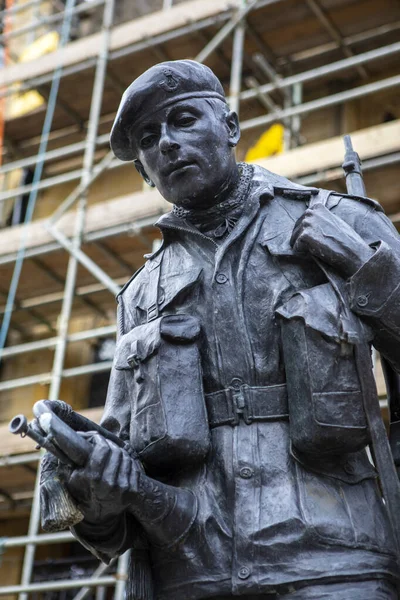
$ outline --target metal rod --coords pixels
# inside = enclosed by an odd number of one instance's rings
[[[114,153],[110,150],[100,162],[93,170],[85,181],[82,180],[78,186],[73,190],[63,202],[54,212],[49,219],[50,223],[53,224],[80,198],[103,172],[108,169],[114,159]],[[95,147],[96,143],[95,141],[92,146]],[[93,163],[93,156],[92,161]]]
[[[114,564],[115,560],[113,560],[108,564],[101,563],[94,572],[91,579],[97,579],[107,572],[108,569]],[[74,596],[73,600],[84,600],[92,590],[89,586],[85,586]],[[116,596],[114,596],[114,600],[115,600]]]
[[[343,172],[340,167],[331,168],[309,175],[296,178],[295,181],[304,185],[314,185],[319,182],[330,181],[344,178],[343,177]],[[363,160],[362,166],[364,172],[367,171],[400,163],[400,152],[396,152],[389,155]],[[394,223],[398,221],[398,215],[388,215]]]
[[[256,53],[253,57],[253,61],[259,68],[271,81],[276,87],[276,89],[280,90],[285,98],[290,99],[290,94],[286,87],[282,87],[281,83],[283,79],[261,53]]]
[[[400,41],[392,44],[360,54],[354,57],[348,58],[285,78],[280,79],[279,82],[270,83],[260,86],[256,89],[248,90],[243,91],[240,95],[240,100],[244,101],[256,98],[260,93],[268,93],[279,88],[284,89],[298,83],[304,83],[331,74],[342,71],[355,65],[387,57],[393,54],[400,52]],[[46,160],[54,159],[83,150],[85,146],[85,142],[78,143],[48,151],[45,155]],[[36,156],[32,156],[27,158],[5,164],[0,168],[0,173],[3,173],[35,164]],[[0,199],[12,198],[14,195],[28,192],[30,190],[29,186],[25,186],[5,193],[8,195],[0,194]],[[53,178],[54,185],[79,178],[80,171],[74,171],[71,178],[71,174],[66,174],[67,179],[59,178]],[[108,144],[109,135],[105,134],[97,138],[97,145],[101,146]],[[70,134],[70,128],[67,129],[66,134]],[[52,185],[50,179],[45,181]],[[112,120],[112,114],[108,117]]]
[[[224,12],[178,28],[165,33],[160,34],[150,38],[145,37],[141,40],[125,47],[112,51],[109,56],[109,62],[125,56],[137,53],[154,46],[165,43],[191,33],[219,23],[225,21],[229,18],[229,12]],[[91,57],[64,68],[64,76],[71,75],[88,69],[96,64],[96,57]],[[24,91],[35,88],[39,85],[50,82],[52,78],[52,74],[47,74],[26,81],[21,84],[20,91]],[[11,95],[14,91],[10,89],[0,92],[0,98],[4,95]],[[284,0],[268,0],[268,3],[276,3]]]
[[[41,296],[34,297],[21,301],[21,308],[23,311],[26,307],[35,306],[42,306],[62,301],[64,295],[62,291],[45,294]],[[105,291],[107,289],[103,284],[95,283],[78,287],[75,294],[78,298],[89,295]],[[114,281],[119,285],[123,285],[127,282],[127,277],[122,277]],[[5,305],[0,308],[0,314],[3,314],[5,310]],[[119,231],[131,233],[129,229]]]
[[[257,3],[257,0],[253,0],[249,5],[239,11],[229,22],[225,24],[203,49],[197,56],[195,60],[199,62],[204,62],[223,42],[246,16],[250,11],[254,9]],[[268,3],[272,4],[280,0],[272,0]]]
[[[36,462],[40,460],[40,456],[38,452],[34,452],[30,453],[23,454],[10,456],[0,456],[0,467],[8,467],[18,465],[24,465],[32,462]]]
[[[58,337],[54,337],[33,342],[7,347],[2,351],[1,355],[2,359],[18,355],[29,352],[52,348],[56,345]],[[106,337],[115,334],[116,330],[116,325],[111,325],[84,331],[69,335],[67,338],[68,343],[78,342],[94,338]]]
[[[104,3],[106,0],[91,0],[91,2],[78,5],[71,9],[67,10],[47,16],[42,16],[39,20],[17,29],[15,29],[8,33],[0,35],[0,43],[8,42],[11,39],[37,29],[44,25],[48,25],[60,21],[72,14],[78,14],[81,12],[90,10]]]
[[[28,543],[25,548],[24,558],[21,579],[21,583],[19,596],[19,600],[27,600],[28,596],[26,592],[23,588],[29,584],[31,577],[36,546],[32,543]],[[38,471],[36,478],[33,501],[32,502],[30,517],[28,532],[28,537],[34,536],[38,533],[40,520],[40,475]],[[2,588],[0,588],[0,594],[2,594]]]
[[[291,76],[280,79],[274,83],[270,83],[260,86],[259,91],[269,93],[279,88],[287,88],[298,83],[303,83],[344,70],[353,66],[386,57],[400,52],[400,41],[392,44],[360,54],[350,58],[344,59]],[[256,97],[256,92],[251,90],[245,90],[240,95],[241,101],[249,100]]]
[[[39,545],[43,545],[59,543],[69,543],[76,540],[70,531],[61,532],[28,536],[19,536],[6,538],[2,540],[2,544],[6,549],[9,548],[21,547],[30,544]]]
[[[52,379],[52,373],[43,373],[35,375],[7,380],[0,382],[0,391],[2,391],[31,386],[31,385],[42,384],[42,385],[51,383]],[[111,369],[112,365],[112,361],[102,361],[104,362],[88,364],[77,367],[73,367],[61,370],[61,378],[70,378],[93,373],[107,371]]]
[[[86,187],[90,179],[93,165],[99,118],[103,93],[111,29],[113,21],[114,9],[114,0],[106,0],[104,5],[103,20],[102,44],[97,62],[90,112],[86,147],[84,157],[84,167],[82,173],[82,185]],[[76,256],[72,255],[69,260],[63,304],[59,322],[58,333],[59,337],[56,345],[48,399],[53,400],[58,399],[63,369],[67,340],[69,322],[75,290],[75,286],[78,262]],[[73,250],[79,250],[84,229],[86,206],[86,199],[81,197],[77,213],[73,246]],[[40,485],[40,477],[38,473],[36,481],[35,494],[32,507],[29,529],[29,535],[36,535],[39,529],[40,509],[39,497]],[[26,548],[21,582],[22,586],[26,586],[30,583],[35,552],[35,545],[29,543]],[[19,593],[19,600],[27,600],[27,593]]]
[[[0,587],[0,596],[19,593],[20,595],[24,594],[27,598],[27,593],[49,591],[76,589],[83,586],[96,587],[101,585],[104,586],[114,586],[116,582],[115,576],[108,576],[95,579],[87,578],[79,580],[61,580],[50,583],[37,583],[22,585]]]
[[[256,89],[242,91],[239,96],[241,101],[255,98],[261,93],[269,93],[279,87],[286,88],[295,84],[305,82],[347,68],[356,62],[365,62],[400,52],[400,41],[391,45],[356,56],[356,57],[343,60],[280,80],[279,84],[276,82],[263,85]],[[289,110],[298,110],[301,112],[290,114],[289,117],[302,112],[309,112],[347,100],[378,92],[382,89],[398,85],[396,76],[376,82],[307,103],[298,107],[294,107]],[[75,180],[79,178],[81,171],[77,170],[72,172],[44,180],[39,183],[38,189],[43,189],[69,181]],[[22,186],[13,190],[0,193],[0,202],[30,191],[32,186]],[[266,124],[287,117],[286,112],[283,116],[278,110],[277,119],[268,115],[257,119],[267,119],[260,124]],[[243,122],[241,129],[256,127],[259,125],[250,125],[255,119]],[[110,168],[117,168],[125,164],[119,161],[111,163]]]
[[[114,596],[114,600],[124,600],[125,596],[125,592],[128,575],[129,564],[130,554],[129,550],[122,555],[121,555],[118,561],[117,573],[116,577],[117,579]]]
[[[301,132],[301,119],[300,115],[297,115],[293,117],[292,116],[290,128],[292,132],[292,147],[298,146],[300,144]],[[301,104],[303,99],[303,88],[302,84],[298,83],[298,84],[293,85],[292,92],[292,102],[293,106],[297,106]]]
[[[354,52],[346,44],[338,28],[325,11],[316,0],[306,0],[307,3],[311,10],[325,28],[328,31],[332,38],[342,50],[347,57],[354,56]],[[357,65],[356,68],[360,76],[364,79],[368,79],[368,74],[363,66]]]
[[[239,95],[241,90],[243,55],[245,36],[245,24],[242,19],[235,28],[233,37],[232,58],[230,86],[230,106],[231,110],[239,114]]]
[[[75,260],[83,265],[99,282],[103,283],[108,290],[114,295],[118,295],[120,288],[108,274],[102,269],[78,247],[74,243],[69,241],[68,238],[55,227],[45,224],[46,228],[53,236],[72,256]],[[68,278],[68,272],[67,274],[67,280]]]
[[[12,7],[8,9],[4,9],[0,11],[0,18],[2,18],[7,15],[11,16],[19,12],[21,12],[27,10],[27,9],[37,5],[38,4],[38,0],[31,0],[21,4],[13,5]],[[47,0],[39,0],[39,4],[46,1]]]
[[[346,45],[357,44],[357,43],[369,41],[381,36],[391,33],[400,29],[400,20],[391,23],[387,23],[383,25],[347,36],[343,36],[343,40]],[[293,53],[287,57],[289,62],[298,62],[312,58],[319,57],[336,49],[338,45],[334,42],[328,42],[315,47]]]
[[[383,91],[400,85],[400,75],[395,76],[368,84],[349,90],[304,103],[298,106],[291,107],[287,109],[279,110],[274,115],[266,115],[258,117],[242,122],[241,129],[246,130],[266,125],[278,120],[282,120],[286,118],[308,113],[330,106],[336,105],[346,101]]]

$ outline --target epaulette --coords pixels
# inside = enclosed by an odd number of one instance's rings
[[[293,188],[278,186],[274,186],[274,190],[275,194],[279,194],[285,197],[292,200],[298,200],[308,202],[311,198],[311,196],[317,195],[319,192],[318,188],[308,187],[310,188],[301,188],[293,187]]]
[[[377,200],[364,196],[360,196],[333,191],[330,195],[333,196],[338,196],[351,199],[355,201],[361,202],[369,205],[376,209],[376,210],[380,212],[384,212],[384,210]]]
[[[145,265],[142,265],[131,277],[124,285],[121,290],[120,290],[116,296],[116,300],[118,303],[119,298],[126,290],[131,283],[145,267]]]

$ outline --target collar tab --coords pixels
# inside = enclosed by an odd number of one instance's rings
[[[317,195],[319,192],[318,188],[291,188],[278,186],[274,186],[274,192],[287,198],[292,200],[309,201],[311,197]]]

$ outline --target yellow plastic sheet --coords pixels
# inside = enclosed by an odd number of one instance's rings
[[[263,133],[254,146],[249,149],[245,157],[245,162],[251,162],[253,161],[282,153],[284,149],[284,126],[278,123],[271,126],[267,131]]]
[[[44,102],[43,97],[35,90],[31,90],[24,93],[15,93],[11,98],[8,113],[8,118],[15,118],[33,111],[40,107]],[[23,63],[31,61],[56,50],[59,42],[59,34],[55,30],[42,36],[36,40],[25,49],[20,56],[18,62]],[[20,88],[20,84],[17,84],[16,88]]]

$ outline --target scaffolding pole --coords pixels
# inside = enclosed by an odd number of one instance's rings
[[[366,64],[371,61],[386,58],[400,52],[400,41],[364,53],[307,71],[262,85],[254,89],[246,90],[239,94],[240,101],[247,101],[258,97],[260,93],[267,94],[278,89],[286,89],[298,84],[303,84],[350,68],[358,64]],[[60,158],[84,150],[86,142],[79,142],[60,148],[47,151],[44,156],[45,160]],[[43,180],[38,185],[38,189],[45,189],[52,186],[79,179],[81,175],[81,169]],[[0,173],[5,173],[17,168],[21,168],[35,164],[36,156],[4,164],[0,169]],[[32,187],[28,185],[0,193],[0,202],[31,191]],[[97,137],[96,144],[102,146],[108,144],[109,134]],[[115,168],[125,165],[119,161],[115,161],[108,167]]]
[[[82,187],[90,181],[94,160],[94,154],[104,86],[111,29],[113,21],[114,9],[114,0],[106,0],[104,7],[102,31],[102,44],[98,58],[92,97],[86,147],[84,158],[84,166],[82,174]],[[59,338],[56,346],[49,395],[50,400],[58,399],[67,342],[68,329],[74,294],[78,261],[72,255],[69,260],[65,288],[65,294],[60,318],[58,334]],[[30,536],[37,535],[39,529],[40,515],[40,476],[38,472],[32,506],[29,532]],[[29,586],[31,578],[36,545],[27,544],[25,554],[21,582],[22,586]],[[79,203],[77,213],[74,240],[74,248],[79,249],[84,228],[86,205],[86,199],[82,196]],[[27,594],[23,592],[18,595],[20,600],[27,600]]]
[[[125,596],[126,585],[128,577],[128,573],[130,554],[130,549],[120,557],[118,561],[117,574],[117,581],[115,589],[114,600],[124,600]]]
[[[53,337],[42,340],[12,346],[5,348],[2,352],[2,359],[22,354],[51,348],[56,346],[58,338],[57,337]],[[116,325],[110,325],[79,332],[67,336],[67,342],[69,343],[78,342],[94,338],[108,337],[116,333]]]
[[[90,578],[75,580],[69,579],[46,583],[38,583],[12,586],[0,587],[0,596],[19,593],[19,597],[28,597],[28,593],[48,591],[52,591],[78,589],[84,586],[91,587],[91,588],[101,586],[113,586],[116,584],[116,580],[114,576],[110,576],[106,577],[102,577],[94,579]]]
[[[244,16],[236,26],[233,36],[232,57],[230,87],[230,108],[239,115],[240,102],[239,97],[241,89],[242,77],[243,58],[245,35],[245,27]],[[244,14],[246,7],[244,6],[242,10]]]
[[[58,22],[65,18],[65,16],[80,14],[81,12],[91,10],[98,6],[104,4],[105,0],[91,0],[91,2],[78,5],[70,10],[66,10],[62,12],[47,16],[41,16],[40,20],[36,21],[18,29],[15,29],[7,33],[0,35],[0,43],[7,42],[11,39],[33,31],[45,25],[50,25]]]

